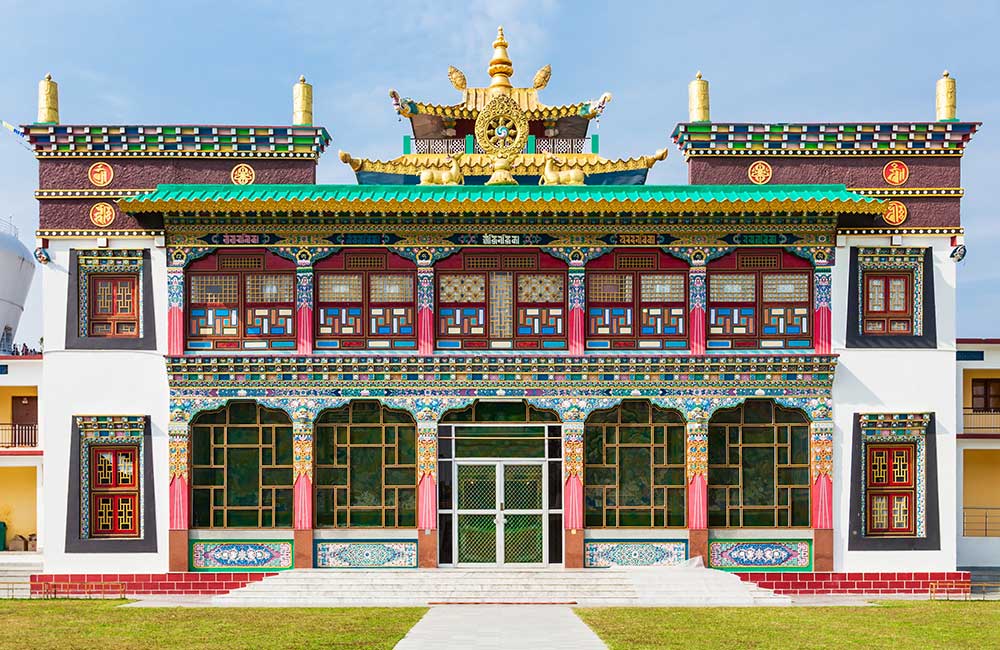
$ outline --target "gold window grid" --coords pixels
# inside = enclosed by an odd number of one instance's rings
[[[517,273],[517,303],[551,303],[561,306],[565,301],[565,275],[558,273]]]
[[[333,459],[340,459],[342,448],[344,462],[330,464],[315,462],[315,470],[342,469],[347,477],[347,482],[342,485],[323,485],[317,480],[314,485],[314,494],[317,498],[321,492],[332,492],[334,503],[334,524],[316,522],[316,528],[349,528],[352,511],[377,511],[381,513],[381,528],[411,528],[415,526],[404,526],[399,523],[400,491],[409,490],[414,493],[414,505],[416,501],[417,470],[416,463],[398,463],[399,457],[398,443],[401,431],[412,436],[415,462],[417,451],[416,423],[385,422],[386,407],[380,407],[379,423],[358,422],[316,423],[314,439],[318,441],[320,429],[331,429],[334,446]],[[382,493],[381,506],[354,506],[350,505],[351,479],[351,448],[382,448],[381,479]],[[381,429],[381,443],[350,443],[352,426]],[[387,475],[390,470],[412,470],[414,483],[410,486],[395,485],[387,487]],[[341,513],[346,524],[340,526]],[[394,442],[388,442],[390,432]]]
[[[345,268],[349,270],[381,270],[386,268],[386,256],[379,254],[353,254],[347,256],[345,260]]]
[[[810,273],[782,272],[784,273],[763,273],[761,279],[761,290],[762,302],[769,303],[809,303],[811,296],[811,289],[812,277]]]
[[[139,536],[141,532],[140,527],[134,518],[139,516],[140,499],[138,473],[140,447],[133,445],[92,445],[86,450],[90,455],[89,472],[89,503],[84,505],[91,511],[91,523],[88,537],[95,538],[134,538]],[[98,531],[99,510],[103,499],[107,500],[113,509],[116,499],[119,505],[128,502],[117,497],[132,497],[137,508],[131,510],[131,514],[134,531],[128,532]],[[118,520],[121,513],[117,511],[112,511],[106,515]],[[125,472],[121,459],[131,459],[127,464],[129,472]],[[109,460],[105,454],[110,454],[113,460]],[[102,478],[110,479],[105,482]]]
[[[206,305],[235,305],[239,303],[239,275],[235,274],[201,273],[195,273],[190,276],[189,300],[191,304]],[[209,291],[217,287],[218,291]]]
[[[779,260],[779,254],[775,252],[776,253],[739,255],[738,262],[738,268],[741,270],[753,270],[776,269],[780,267]]]
[[[278,528],[274,523],[277,503],[277,491],[282,490],[293,490],[294,485],[263,486],[263,471],[274,469],[287,469],[294,472],[292,464],[275,464],[275,438],[279,429],[291,430],[293,424],[265,424],[259,422],[260,407],[258,406],[258,423],[192,424],[192,441],[196,429],[208,429],[212,464],[196,464],[193,454],[191,459],[192,481],[191,490],[206,490],[210,492],[210,507],[209,528]],[[229,506],[227,498],[228,483],[227,458],[229,449],[258,449],[258,506]],[[259,443],[233,444],[228,443],[228,430],[232,428],[257,429]],[[227,516],[230,511],[256,511],[258,526],[228,526]],[[199,469],[221,470],[223,485],[198,485],[194,483],[194,471]],[[272,463],[264,464],[264,450],[270,450]],[[269,513],[271,524],[265,525],[263,520],[265,513]],[[265,443],[265,431],[269,434],[270,443]],[[230,412],[226,409],[227,420]],[[265,494],[269,503],[265,504]]]
[[[589,301],[597,303],[632,303],[634,295],[634,273],[594,273],[588,275],[586,279],[586,286]]]
[[[264,260],[263,256],[257,255],[252,256],[240,255],[220,255],[217,267],[221,270],[262,270],[264,267]]]
[[[621,270],[654,270],[658,268],[657,259],[656,254],[626,253],[618,253],[615,260],[615,268]]]
[[[713,468],[736,470],[740,480],[737,486],[708,484],[708,490],[726,489],[726,525],[709,525],[714,528],[808,528],[811,521],[811,501],[809,509],[810,515],[810,522],[800,526],[792,526],[792,489],[812,490],[809,482],[798,484],[780,484],[778,478],[780,469],[804,469],[808,478],[810,469],[810,463],[791,463],[792,455],[792,427],[808,427],[808,424],[786,424],[725,423],[721,424],[710,424],[710,429],[720,428],[725,430],[726,448],[725,452],[726,464],[709,464],[709,475]],[[773,474],[775,492],[772,506],[743,506],[745,488],[741,460],[745,448],[774,448],[776,461],[772,470]],[[744,426],[758,429],[769,428],[773,429],[775,443],[743,443],[741,430]],[[744,511],[756,511],[773,510],[776,524],[772,526],[744,526]],[[783,449],[788,462],[781,463],[779,449]],[[779,431],[785,429],[785,441],[780,443]],[[780,512],[785,512],[785,524],[780,523],[782,519]],[[738,498],[737,505],[733,505],[735,492]],[[732,442],[734,430],[736,441]],[[784,503],[782,503],[782,492],[784,492]],[[735,464],[733,453],[736,449]]]
[[[438,302],[446,304],[473,304],[480,305],[486,303],[486,275],[482,273],[447,272],[438,274]]]
[[[398,271],[386,274],[374,272],[348,273],[340,272],[320,272],[315,276],[317,305],[314,316],[317,321],[317,340],[346,338],[353,339],[370,335],[371,307],[376,306],[382,307],[403,306],[411,308],[411,312],[415,313],[414,295],[416,278],[415,273]],[[320,335],[318,321],[320,317],[320,308],[332,305],[346,305],[362,308],[356,334]],[[399,282],[401,278],[409,281],[407,286],[404,281],[402,296],[390,300],[383,284],[390,281]],[[332,293],[332,287],[338,284],[345,284],[349,287],[344,296]],[[396,339],[408,339],[416,337],[416,327],[413,335],[379,335]]]
[[[584,473],[588,469],[612,470],[615,474],[615,486],[607,486],[584,484],[586,493],[600,492],[602,524],[597,528],[640,528],[620,525],[622,511],[650,511],[651,526],[641,528],[684,528],[686,524],[687,492],[686,479],[686,425],[682,422],[655,422],[653,417],[655,406],[649,404],[650,418],[645,422],[622,422],[621,409],[617,408],[618,422],[585,423],[584,443],[590,438],[588,432],[601,429],[601,456],[604,462],[599,464],[586,462],[588,455],[584,453],[585,464]],[[621,489],[620,452],[622,448],[650,449],[652,461],[649,470],[649,483],[651,487],[650,506],[621,506],[619,499]],[[685,522],[677,526],[667,526],[669,513],[667,493],[671,490],[681,491]],[[651,443],[622,443],[620,429],[622,427],[642,427],[647,426],[651,428]],[[671,432],[680,434],[685,441],[683,449],[684,460],[679,463],[668,463],[667,443]],[[681,472],[684,477],[679,485],[657,484],[655,480],[656,470],[673,470]],[[656,428],[662,429],[662,442],[656,443]],[[655,525],[657,510],[662,517],[663,525]],[[609,512],[615,512],[614,523],[608,524]],[[614,502],[609,504],[609,498]]]
[[[687,302],[687,281],[686,274],[680,273],[659,273],[655,274],[639,274],[640,290],[640,302],[646,306],[650,303],[669,304],[682,304]]]
[[[137,336],[139,331],[138,296],[140,289],[140,272],[126,273],[107,273],[97,272],[88,275],[86,281],[91,286],[84,286],[82,290],[90,294],[86,321],[81,320],[81,330],[86,329],[83,335],[98,337],[122,337],[133,338]]]
[[[716,303],[748,303],[757,301],[757,274],[751,273],[708,273],[709,302]]]
[[[322,272],[317,274],[317,303],[321,304],[334,303],[362,303],[364,294],[363,289],[363,274],[357,273],[330,273]]]
[[[294,272],[275,272],[273,273],[259,273],[245,274],[245,302],[248,304],[295,303],[295,288],[296,280]]]

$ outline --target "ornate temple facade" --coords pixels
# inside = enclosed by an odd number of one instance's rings
[[[707,81],[698,76],[689,87],[690,120],[672,132],[691,184],[647,186],[647,170],[667,157],[666,148],[623,161],[604,158],[590,126],[610,107],[611,95],[561,106],[540,103],[552,70],[544,66],[529,87],[518,87],[502,29],[494,42],[487,86],[473,87],[455,67],[447,74],[462,98],[454,104],[429,104],[390,91],[391,106],[413,127],[398,158],[382,161],[338,154],[357,176],[357,185],[316,185],[314,172],[332,137],[313,123],[311,86],[302,79],[295,86],[291,126],[61,125],[54,81],[42,81],[38,122],[22,127],[39,161],[39,247],[46,315],[41,425],[45,430],[46,572],[269,571],[291,568],[670,565],[700,556],[708,567],[739,571],[955,570],[955,250],[960,244],[961,154],[979,124],[956,120],[954,79],[940,79],[936,120],[899,123],[739,123],[711,121]]]

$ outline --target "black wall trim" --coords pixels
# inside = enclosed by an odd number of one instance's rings
[[[851,247],[848,295],[848,311],[846,341],[846,348],[937,348],[933,253],[931,247],[924,250],[923,270],[923,334],[919,336],[886,336],[864,335],[860,333],[862,304],[858,289],[860,269],[858,247]]]
[[[74,249],[70,251],[70,263],[68,269],[68,288],[65,349],[100,350],[156,350],[156,335],[152,272],[149,249],[143,249],[141,278],[143,299],[141,316],[143,336],[136,338],[117,338],[79,336],[79,278],[78,250]]]
[[[149,416],[144,416],[143,461],[144,468],[141,487],[143,504],[143,537],[127,539],[80,538],[80,519],[81,507],[90,507],[81,503],[81,435],[75,418],[73,416],[70,454],[66,527],[65,553],[157,553],[157,531],[155,511],[155,498],[151,425]]]
[[[861,415],[855,412],[854,417],[851,472],[850,534],[848,544],[848,551],[901,551],[940,550],[939,494],[938,489],[938,470],[936,450],[936,416],[932,413],[925,432],[926,450],[925,507],[925,527],[926,537],[889,538],[885,537],[865,537],[861,535],[864,513],[863,498],[861,490],[861,472],[864,472],[863,439],[861,427]]]

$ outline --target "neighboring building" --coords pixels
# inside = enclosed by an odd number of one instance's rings
[[[538,100],[551,71],[539,69],[531,87],[512,87],[513,68],[502,31],[495,40],[488,87],[470,87],[462,71],[448,71],[462,101],[436,106],[390,93],[395,109],[412,124],[401,157],[384,162],[339,155],[357,174],[358,186],[315,185],[315,167],[331,136],[312,124],[312,86],[296,83],[292,126],[62,126],[51,79],[42,82],[39,122],[23,127],[40,163],[40,250],[43,266],[46,353],[41,420],[51,438],[45,468],[46,572],[147,573],[167,570],[271,570],[295,567],[672,564],[700,555],[710,566],[735,571],[951,571],[956,565],[955,249],[960,245],[960,156],[979,124],[955,120],[954,80],[939,80],[937,121],[751,124],[710,122],[707,81],[690,84],[690,119],[672,133],[689,167],[690,186],[645,186],[648,169],[667,154],[605,160],[588,128],[612,97],[553,107]]]
[[[958,486],[958,566],[1000,567],[1000,339],[958,339],[958,382],[960,388],[958,406],[962,414],[957,443],[956,471],[960,479]]]

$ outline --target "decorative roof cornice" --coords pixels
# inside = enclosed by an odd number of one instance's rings
[[[332,139],[325,128],[308,126],[215,126],[211,125],[147,126],[31,124],[23,126],[24,133],[38,158],[67,157],[187,157],[234,158],[318,158]]]
[[[354,158],[348,152],[339,152],[340,160],[351,167],[353,171],[390,173],[394,174],[417,175],[422,171],[431,168],[444,168],[448,154],[409,154],[387,161]],[[557,157],[563,162],[558,169],[579,169],[588,174],[593,174],[650,168],[656,163],[666,158],[667,150],[663,149],[652,156],[642,156],[634,158],[614,160],[605,159],[596,154],[561,154]],[[546,164],[546,153],[518,154],[511,165],[511,173],[516,176],[536,176],[541,174]],[[459,162],[464,175],[489,175],[494,171],[494,157],[486,154],[464,154]]]
[[[671,135],[686,157],[715,155],[734,156],[742,155],[765,156],[816,155],[849,156],[860,155],[962,155],[965,146],[982,123],[944,121],[911,123],[782,123],[776,124],[754,123],[679,123]]]

